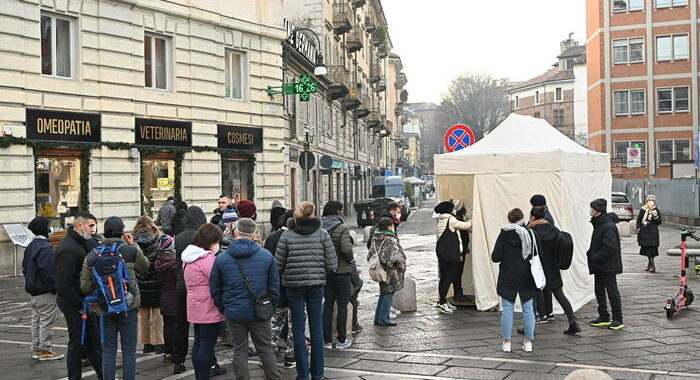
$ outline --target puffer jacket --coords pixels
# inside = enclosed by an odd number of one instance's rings
[[[332,273],[337,269],[338,261],[332,241],[327,232],[321,228],[321,221],[317,218],[305,218],[301,219],[294,219],[290,228],[281,235],[276,250],[275,258],[282,277],[282,285],[289,288],[316,286],[325,286],[327,274]]]
[[[472,223],[468,221],[464,222],[457,219],[454,215],[450,214],[441,214],[439,217],[436,229],[436,237],[438,240],[446,228],[449,220],[449,226],[451,231],[453,232],[457,230],[462,231],[469,231],[472,227]],[[462,241],[462,236],[458,233],[457,235],[459,239],[460,245],[460,252],[464,252],[464,249]]]
[[[620,274],[623,270],[621,254],[621,249],[619,233],[616,224],[619,220],[616,214],[612,213],[598,215],[600,216],[591,219],[594,228],[591,239],[590,247],[587,253],[588,265],[590,274],[607,275]]]
[[[182,254],[183,268],[183,276],[185,283],[187,294],[187,319],[189,323],[206,324],[221,322],[225,319],[216,306],[212,297],[210,285],[210,278],[212,269],[215,261],[215,257],[213,253],[197,246],[189,245]]]
[[[135,294],[134,302],[131,306],[133,309],[139,307],[141,298],[138,283],[136,280],[138,274],[143,274],[148,271],[150,264],[148,260],[144,255],[138,245],[126,245],[121,238],[107,238],[102,241],[102,245],[110,246],[116,243],[121,245],[117,250],[124,260],[130,279],[129,286],[132,286]],[[98,287],[92,269],[98,257],[96,247],[86,255],[80,275],[81,290],[85,295],[90,293]]]
[[[336,271],[337,274],[346,274],[351,272],[351,264],[354,259],[353,250],[354,243],[347,225],[345,225],[342,217],[335,215],[331,215],[329,216],[323,216],[321,219],[322,228],[330,234],[338,259],[338,267]]]
[[[217,256],[210,277],[211,294],[215,304],[220,312],[225,315],[227,319],[237,322],[249,322],[257,320],[254,313],[253,298],[242,279],[241,265],[256,296],[266,293],[271,295],[275,304],[279,301],[280,287],[279,273],[272,254],[249,239],[238,239],[233,241],[227,250]]]
[[[531,273],[530,262],[522,257],[522,244],[518,234],[515,230],[506,230],[502,229],[495,244],[491,257],[492,261],[499,264],[499,270],[497,282],[497,294],[501,297],[511,302],[515,302],[516,296],[519,295],[521,302],[525,302],[536,296],[537,292],[537,288]],[[538,251],[542,252],[541,244],[538,240]]]
[[[161,314],[166,315],[177,315],[177,292],[176,288],[178,265],[176,258],[175,251],[167,250],[160,253],[156,258],[155,267],[161,286],[161,298],[160,300]]]
[[[192,242],[192,240],[198,228],[202,225],[207,223],[206,217],[202,209],[197,206],[191,206],[187,209],[184,221],[185,225],[185,229],[180,233],[175,236],[175,245],[176,257],[178,266],[177,271],[177,282],[176,287],[178,293],[186,293],[184,282],[182,275],[182,262],[181,257],[183,252]]]
[[[54,256],[51,244],[45,236],[39,235],[30,243],[25,250],[22,264],[25,283],[25,291],[29,294],[33,296],[49,293],[56,294],[56,286],[54,278]]]

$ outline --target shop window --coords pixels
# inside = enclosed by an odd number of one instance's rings
[[[253,194],[249,194],[250,182],[252,166],[248,159],[224,158],[222,161],[222,194],[232,195],[233,199],[242,200],[246,199],[251,200]]]
[[[35,201],[37,215],[47,217],[56,231],[63,231],[68,224],[72,224],[73,217],[77,215],[80,210],[81,188],[81,174],[82,153],[78,151],[60,151],[56,152],[43,152],[37,157],[36,164]]]
[[[42,74],[55,77],[70,78],[73,76],[73,54],[74,56],[73,19],[42,13],[41,20],[41,56]]]
[[[150,156],[144,157],[142,164],[142,174],[143,178],[142,193],[142,210],[143,214],[153,217],[157,216],[158,211],[168,197],[175,195],[175,158],[168,155],[162,155],[158,156]]]

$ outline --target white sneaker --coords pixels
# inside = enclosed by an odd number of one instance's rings
[[[457,309],[457,307],[453,305],[452,305],[448,302],[445,304],[454,311],[458,310]]]
[[[346,338],[344,342],[341,343],[337,343],[335,347],[337,349],[344,349],[349,348],[352,344],[352,340],[348,338]]]
[[[391,311],[389,315],[390,319],[396,319],[398,316],[392,312]]]
[[[391,306],[390,313],[397,315],[397,316],[402,314],[403,313],[399,310],[396,309],[392,307]]]
[[[511,346],[511,342],[503,342],[502,345],[502,351],[506,353],[508,353],[512,352]]]
[[[523,351],[529,353],[533,352],[533,349],[532,342],[524,342],[522,346]]]
[[[324,343],[324,348],[327,349],[333,349],[333,344],[332,342],[330,343]]]
[[[446,302],[445,304],[439,305],[437,307],[438,311],[445,314],[453,314],[454,311],[449,306]]]

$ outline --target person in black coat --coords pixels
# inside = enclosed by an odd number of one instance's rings
[[[530,198],[530,203],[532,207],[543,207],[545,211],[544,219],[548,221],[550,225],[554,227],[556,226],[553,218],[550,212],[546,203],[546,199],[543,195],[539,194],[535,194]]]
[[[176,211],[172,221],[173,227],[173,237],[183,231],[185,227],[184,220],[188,206],[186,202],[180,200],[176,202]]]
[[[595,287],[595,293],[598,304],[599,317],[589,323],[593,326],[600,327],[606,326],[611,329],[618,330],[624,328],[620,294],[617,286],[616,275],[622,273],[623,269],[622,264],[620,239],[616,224],[620,220],[615,213],[607,213],[607,201],[603,198],[592,201],[590,205],[591,209],[590,213],[592,217],[591,222],[594,228],[591,239],[590,247],[587,253],[588,265],[590,274],[594,275]],[[607,308],[606,293],[610,302],[612,311],[612,322]]]
[[[540,258],[546,279],[546,285],[543,291],[542,305],[538,302],[539,313],[545,315],[547,320],[553,320],[553,309],[552,296],[554,295],[557,301],[562,307],[567,317],[569,323],[569,327],[564,333],[568,335],[573,335],[582,331],[579,327],[572,307],[568,299],[563,292],[563,284],[560,271],[556,265],[556,246],[559,234],[559,230],[551,224],[545,217],[546,211],[544,207],[540,206],[532,208],[530,215],[530,222],[528,226],[536,233],[538,241],[541,242],[542,248],[540,252]]]
[[[536,294],[537,288],[531,273],[529,260],[532,256],[534,245],[540,243],[531,241],[534,236],[524,225],[522,210],[515,208],[508,213],[509,224],[501,230],[494,247],[491,258],[493,262],[499,263],[499,271],[497,283],[497,294],[501,297],[502,309],[502,317],[501,322],[503,342],[502,347],[503,352],[511,352],[511,342],[514,306],[516,297],[519,296],[522,307],[525,339],[523,350],[527,352],[532,352],[532,342],[535,332],[535,318],[533,306],[533,299]]]
[[[90,363],[100,379],[102,378],[102,351],[100,341],[100,335],[96,318],[88,318],[86,324],[86,335],[85,344],[81,344],[83,300],[85,296],[80,289],[80,278],[83,262],[88,252],[86,245],[92,241],[92,237],[96,232],[96,217],[88,213],[81,212],[74,218],[73,227],[68,229],[67,234],[55,249],[55,278],[57,293],[57,305],[64,315],[68,329],[69,339],[66,356],[66,363],[69,380],[78,380],[82,378],[82,359],[85,353]]]
[[[644,270],[653,273],[656,271],[654,259],[658,255],[659,239],[659,232],[658,227],[662,222],[660,211],[656,208],[656,197],[653,195],[647,195],[647,202],[640,210],[636,224],[638,231],[637,240],[640,247],[640,255],[648,256],[648,267]]]

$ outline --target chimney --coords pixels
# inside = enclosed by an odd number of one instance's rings
[[[570,48],[579,44],[578,41],[573,40],[572,37],[574,33],[570,33],[568,37],[569,38],[565,40],[560,42],[560,52],[562,53],[569,49]]]

